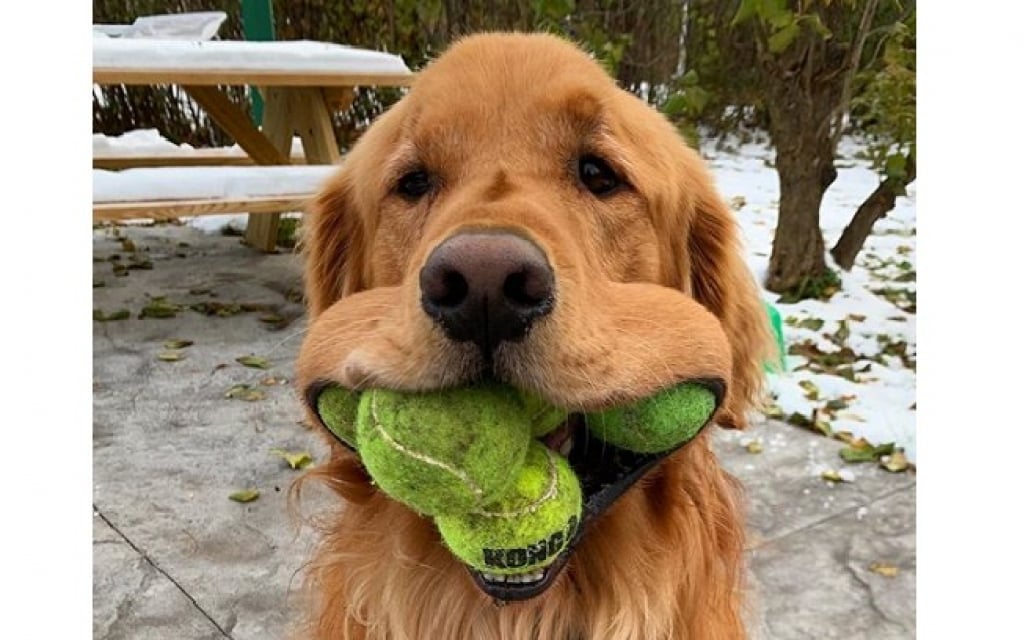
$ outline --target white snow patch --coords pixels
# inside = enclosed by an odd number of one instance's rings
[[[916,461],[915,399],[916,373],[895,356],[880,356],[886,343],[906,342],[906,355],[916,360],[915,314],[906,312],[874,291],[887,288],[915,293],[916,245],[916,187],[911,184],[908,195],[897,200],[896,208],[876,224],[850,272],[839,271],[843,289],[828,301],[808,300],[793,304],[780,304],[775,294],[762,290],[763,299],[774,303],[784,318],[794,322],[813,318],[824,321],[819,330],[784,325],[787,346],[809,341],[824,353],[838,353],[843,345],[824,334],[835,336],[843,319],[849,333],[843,344],[862,358],[852,365],[857,379],[856,383],[839,376],[799,369],[807,364],[806,358],[788,356],[788,373],[769,376],[769,386],[778,406],[787,414],[798,412],[809,417],[815,408],[821,408],[829,400],[851,395],[848,409],[837,411],[830,423],[833,430],[847,430],[876,444],[891,442],[905,448],[908,460]],[[733,205],[742,230],[748,263],[761,284],[767,273],[777,215],[779,194],[778,177],[773,167],[774,152],[765,142],[735,143],[727,140],[724,151],[709,145],[704,150],[723,196]],[[838,178],[827,191],[821,209],[821,226],[827,248],[833,246],[860,204],[879,184],[878,175],[861,156],[863,143],[847,137],[839,146]],[[819,400],[809,400],[799,381],[811,381],[819,390]],[[885,363],[865,359],[880,357]],[[895,281],[901,275],[906,282]]]

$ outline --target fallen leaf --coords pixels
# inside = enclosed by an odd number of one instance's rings
[[[897,473],[906,471],[911,466],[903,451],[900,450],[895,452],[888,456],[882,459],[881,466],[890,472]]]
[[[849,406],[846,400],[839,398],[827,400],[823,409],[831,413],[845,409]]]
[[[243,311],[240,305],[232,303],[223,303],[212,301],[191,304],[190,309],[209,316],[226,317],[237,315]]]
[[[290,324],[291,320],[275,313],[269,313],[263,315],[258,318],[259,321],[267,325],[270,330],[279,330],[285,328]]]
[[[258,303],[249,303],[243,302],[238,304],[243,311],[248,312],[264,312],[271,311],[269,305]]]
[[[839,320],[839,326],[834,334],[824,334],[826,338],[827,338],[839,346],[844,346],[850,335],[850,331],[847,319]]]
[[[93,320],[101,322],[124,320],[130,318],[131,314],[129,310],[125,309],[121,309],[107,314],[101,310],[95,309],[93,312]]]
[[[814,401],[819,399],[819,389],[812,381],[806,380],[798,381],[798,386],[805,391],[804,396],[809,400]]]
[[[172,339],[165,341],[163,345],[165,349],[180,349],[185,348],[194,344],[194,342],[190,340],[182,339]]]
[[[760,454],[763,450],[763,446],[758,440],[753,440],[746,445],[746,449],[748,453],[755,454]]]
[[[841,376],[840,370],[842,365],[851,365],[861,358],[847,346],[842,347],[836,352],[824,352],[810,340],[790,345],[787,354],[806,358],[810,364],[807,368],[816,373],[827,373]]]
[[[141,318],[171,318],[176,316],[177,312],[181,310],[180,306],[168,302],[162,297],[155,297],[143,308],[138,317]]]
[[[849,314],[847,317],[849,320],[857,322],[863,322],[866,320],[866,316],[861,314]]]
[[[894,443],[886,443],[875,446],[863,438],[859,438],[850,442],[849,446],[844,448],[839,451],[839,455],[847,462],[853,463],[864,462],[873,462],[878,460],[883,456],[891,454],[894,450]]]
[[[123,250],[130,253],[136,251],[136,247],[132,240],[128,238],[121,238],[121,245]]]
[[[311,455],[307,452],[290,452],[282,449],[274,448],[270,452],[285,460],[291,469],[303,469],[313,463]]]
[[[811,420],[799,412],[794,412],[785,419],[788,423],[798,427],[809,428],[812,426]]]
[[[836,375],[854,383],[860,382],[856,375],[856,373],[850,365],[846,365],[837,368],[832,372]]]
[[[845,481],[841,474],[837,471],[833,470],[826,470],[821,475],[822,479],[835,483],[841,483]]]
[[[799,321],[794,325],[798,328],[803,328],[818,332],[824,325],[824,320],[819,318],[809,317]]]
[[[247,367],[263,369],[268,369],[270,365],[268,361],[264,358],[252,355],[235,358],[237,362]]]
[[[785,415],[784,410],[780,406],[775,403],[771,403],[763,407],[762,412],[766,417],[774,419],[784,419]]]
[[[238,399],[251,402],[261,400],[265,398],[265,394],[262,390],[256,389],[247,384],[236,384],[226,392],[225,397],[229,399]]]
[[[854,435],[849,431],[845,430],[841,430],[834,433],[833,436],[837,439],[848,444],[854,441],[855,439]]]
[[[260,379],[260,384],[267,386],[283,385],[288,383],[286,379],[273,376],[268,376]]]
[[[141,270],[153,270],[153,264],[150,260],[133,256],[132,256],[127,267],[128,269]]]
[[[897,566],[885,563],[877,562],[869,564],[869,570],[875,573],[888,578],[893,578],[898,574],[899,570]]]
[[[229,499],[242,503],[247,503],[255,500],[260,497],[260,492],[256,489],[248,489],[237,491],[229,495]]]
[[[173,362],[182,360],[184,358],[184,354],[180,351],[172,349],[158,353],[157,358],[158,360],[168,362]]]

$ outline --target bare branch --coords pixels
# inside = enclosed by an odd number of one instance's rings
[[[837,149],[845,119],[848,113],[851,98],[852,84],[859,66],[863,50],[878,4],[880,0],[868,0],[859,25],[855,39],[849,53],[848,61],[845,67],[845,75],[840,103],[832,117],[831,143],[833,152]]]

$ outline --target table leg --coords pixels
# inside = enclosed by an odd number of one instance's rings
[[[277,88],[268,88],[263,92],[264,106],[263,133],[275,149],[290,161],[291,149],[294,132],[294,123],[291,105],[292,101],[290,92]],[[270,253],[275,250],[281,214],[275,212],[256,215],[249,214],[245,235],[246,241],[250,246]]]
[[[289,153],[282,154],[263,133],[256,128],[242,109],[229,100],[227,96],[215,86],[186,85],[182,87],[207,113],[216,123],[221,128],[236,141],[257,164],[264,165],[290,164]]]
[[[290,116],[287,106],[288,95],[278,96],[275,106],[271,106],[272,89],[266,97],[265,114],[265,124],[262,132],[253,125],[249,117],[220,90],[213,86],[188,85],[183,87],[203,108],[218,125],[236,141],[258,165],[290,165],[290,150],[293,131],[288,125]],[[271,252],[275,250],[279,217],[279,213],[267,213],[255,214],[249,213],[245,237],[249,245],[262,251]]]
[[[297,132],[301,139],[307,164],[338,164],[341,158],[334,133],[327,97],[322,89],[299,87],[273,87],[265,91],[264,133],[279,151],[290,157],[293,134]],[[263,214],[250,217],[245,239],[250,245],[271,252],[275,247],[280,214]]]
[[[316,88],[299,88],[293,90],[292,104],[295,128],[302,141],[307,164],[339,164],[341,157],[332,125],[331,112],[324,90]]]

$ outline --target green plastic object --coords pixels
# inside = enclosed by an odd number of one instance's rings
[[[765,301],[764,305],[768,315],[777,346],[778,358],[776,363],[770,362],[765,363],[765,370],[769,373],[787,372],[785,353],[786,350],[782,326],[782,318],[780,312],[771,304]]]
[[[248,41],[275,41],[275,30],[271,0],[241,0],[241,19],[244,39]],[[261,95],[256,87],[249,87],[251,96],[251,116],[254,123],[257,127],[262,124],[264,103]]]

